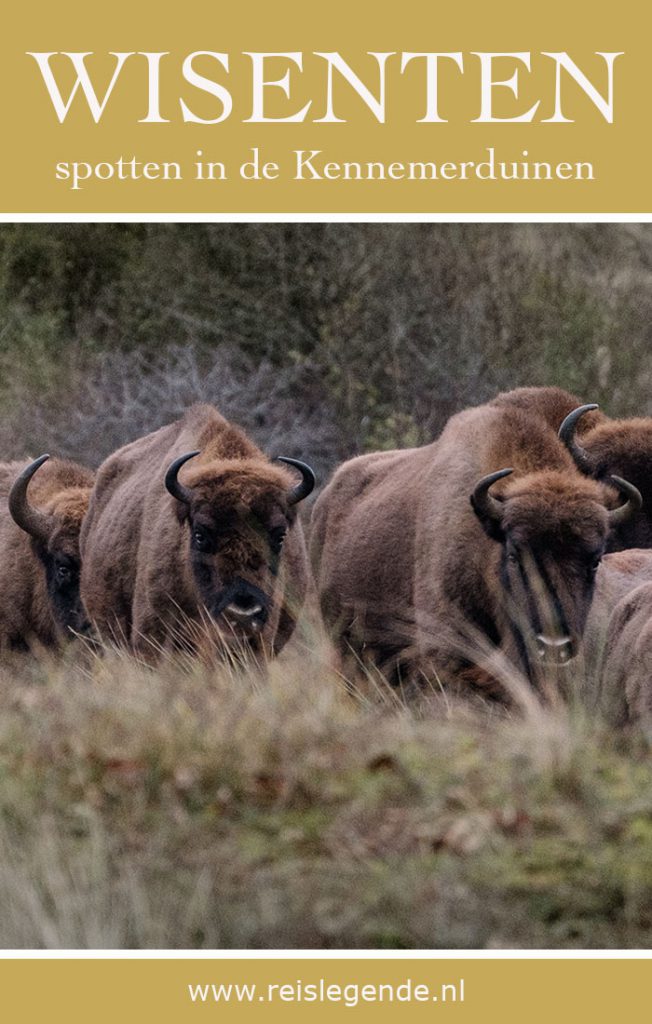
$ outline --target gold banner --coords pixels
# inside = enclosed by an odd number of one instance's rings
[[[613,7],[554,0],[538,7],[518,2],[429,5],[417,0],[388,5],[332,0],[322,8],[297,2],[209,5],[191,0],[182,5],[114,1],[107,9],[76,0],[63,4],[18,4],[3,27],[1,74],[4,138],[1,178],[2,212],[359,212],[650,212],[646,103],[651,93],[649,46],[652,10],[630,0]]]
[[[651,968],[648,960],[574,960],[542,959],[520,961],[451,959],[416,960],[262,960],[4,960],[0,965],[4,1018],[13,1021],[64,1021],[68,1024],[156,1021],[161,1024],[212,1019],[227,1021],[324,1021],[344,1018],[365,1021],[405,1020],[474,1022],[499,1021],[503,1024],[591,1021],[596,1024],[646,1013]]]

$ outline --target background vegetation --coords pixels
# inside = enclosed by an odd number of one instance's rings
[[[557,383],[601,403],[612,414],[652,413],[652,228],[644,225],[357,225],[335,224],[213,225],[3,225],[0,232],[0,449],[6,456],[51,449],[95,463],[116,446],[177,415],[192,399],[214,400],[270,449],[283,447],[312,458],[323,475],[342,459],[364,450],[429,441],[454,411],[518,384]]]
[[[6,947],[649,947],[652,943],[652,768],[648,736],[616,733],[573,698],[544,709],[530,692],[520,713],[456,706],[435,693],[417,706],[405,707],[373,679],[364,694],[351,694],[331,669],[327,644],[310,625],[264,676],[179,661],[151,669],[110,651],[99,657],[74,645],[62,659],[25,659],[0,667],[0,945]],[[652,227],[633,225],[5,225],[0,228],[0,450],[5,458],[48,451],[96,464],[112,449],[178,415],[192,400],[210,400],[253,433],[267,451],[307,457],[324,477],[340,460],[362,450],[429,441],[456,409],[520,384],[560,383],[615,414],[652,413]]]

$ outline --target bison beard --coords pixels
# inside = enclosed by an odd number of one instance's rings
[[[541,416],[533,418],[519,401],[473,408],[452,418],[437,442],[420,449],[374,454],[355,459],[341,467],[314,507],[312,552],[322,612],[344,659],[353,648],[354,661],[380,662],[377,652],[392,649],[391,671],[395,680],[447,684],[458,688],[479,687],[485,693],[506,698],[515,665],[536,685],[542,685],[542,661],[565,664],[578,648],[592,596],[596,570],[604,551],[610,526],[608,506],[617,504],[614,490],[583,477],[555,432]],[[621,521],[637,508],[641,495],[622,481],[626,510],[616,514]]]
[[[257,650],[271,655],[279,651],[293,632],[307,586],[307,562],[302,530],[296,516],[296,505],[313,490],[314,476],[306,465],[284,458],[293,470],[271,463],[241,431],[231,425],[211,406],[195,406],[181,419],[117,451],[100,468],[81,539],[83,557],[82,594],[90,617],[102,637],[123,643],[150,657],[167,648]],[[297,483],[294,471],[299,470],[302,480]]]
[[[29,464],[9,463],[0,467],[0,488],[7,502],[0,520],[0,547],[3,553],[0,565],[0,584],[4,597],[0,613],[0,649],[27,650],[34,646],[51,647],[76,633],[85,633],[89,624],[79,594],[80,557],[79,552],[79,534],[88,503],[93,477],[91,472],[73,463],[51,459],[46,455]]]

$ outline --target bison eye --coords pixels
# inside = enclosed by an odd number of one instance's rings
[[[201,551],[208,551],[211,545],[211,538],[205,530],[199,527],[194,527],[192,534],[193,543],[196,548]]]
[[[72,577],[72,570],[69,565],[61,564],[57,568],[57,581],[62,584],[66,583],[70,581]]]

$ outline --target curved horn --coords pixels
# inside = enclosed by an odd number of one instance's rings
[[[316,478],[312,469],[306,464],[298,460],[287,457],[277,456],[274,461],[278,461],[293,467],[301,473],[302,481],[289,491],[288,502],[290,506],[294,505],[305,499],[314,489],[316,482]]]
[[[643,504],[642,496],[639,490],[632,484],[620,477],[613,475],[608,479],[618,490],[627,499],[624,504],[614,509],[609,511],[609,523],[611,527],[619,525],[630,519],[634,514],[640,510]]]
[[[27,496],[27,491],[30,480],[38,470],[49,458],[49,454],[44,454],[24,468],[14,482],[9,492],[8,499],[9,511],[15,523],[23,530],[42,543],[47,544],[51,534],[54,521],[52,517],[33,507],[29,502]]]
[[[575,437],[576,424],[586,412],[597,410],[599,406],[593,403],[580,406],[566,416],[559,429],[558,436],[570,453],[579,469],[591,476],[593,472],[593,463],[589,454],[578,442]]]
[[[476,486],[471,497],[471,503],[478,516],[500,523],[503,512],[502,503],[488,493],[491,486],[499,480],[513,473],[513,468],[506,468],[483,477]]]
[[[172,496],[179,501],[187,505],[191,502],[191,489],[186,487],[179,482],[177,478],[180,468],[189,460],[200,454],[200,450],[196,450],[184,454],[173,461],[166,472],[165,479],[165,487]]]

